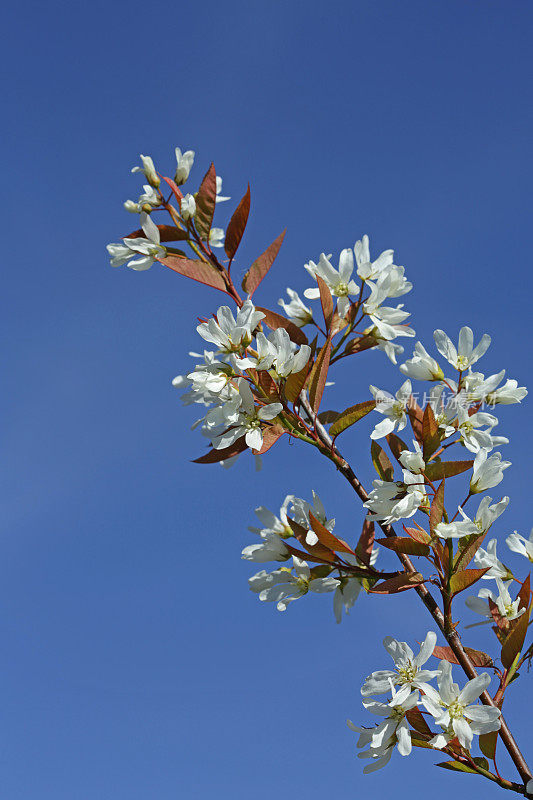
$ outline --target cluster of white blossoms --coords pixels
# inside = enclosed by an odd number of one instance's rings
[[[354,606],[362,586],[360,578],[350,574],[350,567],[361,567],[358,557],[349,553],[342,553],[345,569],[337,567],[338,575],[332,576],[333,567],[322,565],[310,568],[306,561],[292,554],[289,547],[300,548],[290,524],[290,519],[304,530],[307,545],[315,545],[318,540],[311,526],[310,513],[330,532],[334,529],[336,519],[328,519],[322,501],[313,490],[313,504],[291,494],[286,497],[280,509],[279,516],[262,506],[255,510],[263,528],[249,527],[250,531],[258,535],[262,541],[243,548],[242,559],[260,563],[272,561],[285,562],[292,558],[291,565],[278,568],[270,572],[264,569],[253,575],[249,580],[250,589],[258,595],[261,601],[276,602],[278,611],[284,611],[289,603],[303,596],[309,592],[322,593],[334,592],[333,605],[336,622],[341,623],[343,608],[346,613]],[[370,565],[374,566],[378,553],[374,546],[370,558]]]
[[[359,753],[360,758],[372,760],[362,771],[369,773],[386,765],[396,747],[401,756],[410,755],[412,748],[411,731],[408,717],[411,710],[421,706],[432,716],[435,724],[440,730],[427,740],[427,744],[437,749],[445,748],[450,741],[456,738],[465,751],[471,751],[473,736],[499,730],[501,713],[497,707],[479,705],[475,702],[490,684],[490,677],[486,672],[469,681],[462,690],[452,680],[450,663],[442,660],[436,670],[428,670],[423,667],[433,654],[437,637],[430,630],[421,646],[419,653],[415,656],[408,644],[386,636],[383,643],[385,648],[394,661],[394,669],[376,671],[367,677],[361,690],[365,709],[383,718],[380,724],[372,728],[359,727],[348,721],[349,727],[359,734],[357,748],[368,748]],[[382,702],[367,698],[388,693],[392,696],[388,701]],[[437,680],[438,690],[429,682]]]

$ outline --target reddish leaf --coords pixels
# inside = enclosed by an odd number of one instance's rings
[[[175,226],[165,225],[161,224],[156,226],[159,230],[161,242],[178,241],[185,241],[189,239],[189,235],[187,231]],[[142,228],[140,228],[129,234],[126,238],[138,238],[146,236]]]
[[[433,410],[430,404],[428,404],[423,412],[422,423],[423,451],[424,461],[428,461],[429,457],[437,450],[440,443],[440,439],[439,428],[434,415]]]
[[[183,195],[180,189],[177,185],[173,179],[163,176],[162,178],[168,185],[171,189],[181,208],[181,200],[183,199]]]
[[[195,199],[196,203],[196,213],[194,219],[196,228],[200,237],[205,240],[209,240],[209,234],[211,229],[216,202],[216,174],[214,164],[212,163],[203,179]]]
[[[420,528],[407,527],[404,525],[403,527],[405,532],[414,540],[423,544],[430,544],[431,538],[427,532]]]
[[[435,535],[434,531],[437,524],[439,524],[442,520],[444,509],[444,498],[445,480],[443,479],[438,488],[432,501],[430,509],[430,531],[432,536]]]
[[[343,552],[355,555],[354,551],[350,548],[348,544],[334,535],[310,512],[309,517],[312,529],[316,535],[319,541],[322,545],[335,552]]]
[[[204,455],[198,458],[193,460],[193,463],[207,464],[208,463],[214,463],[231,458],[231,457],[240,453],[247,449],[247,445],[245,441],[245,437],[243,436],[230,446],[220,449],[213,449]]]
[[[287,548],[292,555],[303,560],[312,561],[317,562],[323,564],[330,565],[335,562],[334,554],[330,553],[328,558],[322,558],[315,554],[309,552],[305,552],[296,548],[291,545],[285,540],[284,543]]]
[[[242,287],[245,292],[251,296],[255,291],[269,270],[278,254],[284,238],[286,231],[285,229],[268,248],[266,251],[255,260],[248,271],[245,275],[242,282]]]
[[[520,599],[519,605],[519,609],[523,608],[527,609],[529,605],[531,600],[530,587],[530,575],[528,574],[517,595],[516,599]]]
[[[492,666],[493,662],[490,656],[482,651],[479,651],[471,648],[463,647],[475,667],[487,667]],[[447,661],[453,664],[459,664],[459,662],[453,651],[450,647],[435,646],[433,654],[438,659]]]
[[[412,395],[409,400],[408,409],[408,414],[415,437],[421,445],[423,442],[423,411],[418,405],[414,397]]]
[[[483,542],[486,536],[486,532],[479,535],[473,535],[465,537],[461,540],[457,554],[454,560],[454,569],[457,570],[458,568],[465,569],[474,557],[477,551]]]
[[[261,455],[267,452],[278,440],[286,431],[282,426],[277,424],[275,425],[269,425],[263,429],[263,446],[258,450],[251,450],[256,455]]]
[[[473,465],[473,460],[467,460],[463,461],[440,461],[430,462],[426,465],[425,474],[427,475],[428,479],[434,482],[460,474],[470,469]]]
[[[408,554],[406,555],[426,556],[430,553],[430,549],[428,545],[414,540],[408,537],[390,537],[377,540],[377,543],[398,553]]]
[[[371,348],[377,346],[377,341],[375,337],[371,335],[363,335],[363,336],[350,340],[346,345],[344,351],[344,355],[351,355]]]
[[[376,440],[371,440],[371,456],[373,464],[381,480],[389,482],[393,481],[394,469],[387,455],[381,446],[377,442]]]
[[[292,322],[279,314],[263,307],[256,306],[257,310],[263,313],[265,317],[262,321],[266,326],[273,330],[280,328],[284,328],[292,341],[300,345],[309,343],[305,334],[305,333]]]
[[[525,638],[527,633],[529,621],[529,611],[527,611],[514,622],[510,632],[505,639],[501,652],[501,658],[503,665],[506,669],[510,669],[516,657],[520,652],[523,646]]]
[[[250,209],[250,188],[248,184],[247,190],[233,214],[227,227],[225,239],[225,251],[230,261],[233,259],[241,241],[246,227]]]
[[[332,563],[336,561],[335,554],[328,548],[319,543],[313,545],[309,545],[306,540],[308,530],[288,517],[288,523],[295,537],[302,546],[310,553],[329,563]]]
[[[341,416],[341,412],[337,412],[332,410],[327,410],[319,413],[317,416],[320,422],[325,425],[330,424],[334,422]]]
[[[284,384],[284,390],[285,396],[289,402],[295,403],[304,387],[309,369],[308,363],[300,372],[289,375]]]
[[[391,451],[397,461],[399,461],[399,457],[404,450],[408,450],[409,448],[401,438],[392,433],[386,436],[387,442],[389,445]]]
[[[374,522],[367,517],[364,521],[362,531],[355,551],[358,558],[361,562],[367,566],[369,566],[374,544],[375,537]]]
[[[419,709],[415,705],[415,707],[407,711],[406,714],[407,719],[412,728],[422,734],[431,735],[432,733],[423,715]]]
[[[209,264],[200,260],[184,258],[173,254],[169,254],[163,259],[157,259],[163,264],[179,274],[197,281],[213,288],[226,292],[226,284],[222,274]]]
[[[481,569],[466,569],[455,573],[451,576],[449,585],[450,593],[454,596],[470,587],[483,577],[489,568],[485,568]]]
[[[311,405],[314,411],[318,411],[321,401],[326,381],[329,368],[331,349],[331,341],[329,336],[318,355],[310,373],[309,380],[309,393]]]
[[[320,276],[316,275],[317,282],[320,293],[320,298],[325,324],[326,332],[330,331],[333,315],[333,299],[329,288],[325,282]]]
[[[480,749],[484,756],[491,760],[494,760],[495,756],[498,737],[498,731],[494,731],[480,735],[478,741]]]
[[[254,373],[257,377],[256,379],[259,384],[271,402],[279,402],[280,396],[279,398],[278,386],[267,370],[262,370]]]
[[[336,438],[342,432],[357,422],[373,410],[376,404],[375,400],[371,400],[356,404],[346,409],[337,416],[330,429],[329,433],[332,438]]]
[[[372,593],[385,594],[393,594],[413,588],[423,583],[425,579],[423,577],[420,573],[403,573],[393,578],[389,579],[377,584],[370,590]]]

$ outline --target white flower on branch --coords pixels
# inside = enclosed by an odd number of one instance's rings
[[[256,508],[255,512],[263,526],[263,528],[249,527],[249,530],[259,535],[263,541],[259,544],[249,545],[242,550],[242,559],[263,563],[270,561],[285,561],[291,556],[283,540],[293,535],[287,520],[287,508],[293,499],[293,495],[287,495],[281,507],[279,519],[273,512],[262,506]]]
[[[417,380],[430,381],[438,381],[444,379],[444,374],[438,362],[429,355],[421,343],[417,342],[414,349],[413,356],[400,366],[400,371],[406,375]]]
[[[256,406],[252,392],[246,380],[239,378],[239,387],[240,405],[236,408],[232,408],[226,420],[231,426],[225,431],[213,437],[213,446],[217,449],[227,448],[244,435],[247,446],[256,450],[260,450],[263,444],[263,423],[272,421],[283,409],[282,403],[272,403],[262,406]]]
[[[479,412],[470,414],[468,409],[460,403],[457,408],[457,419],[458,425],[457,430],[465,447],[470,451],[475,453],[482,449],[488,451],[492,450],[495,446],[508,443],[509,440],[505,437],[499,436],[492,436],[491,431],[498,423],[498,419],[494,415],[484,412]],[[488,426],[489,430],[479,430],[484,426]]]
[[[442,539],[459,538],[472,535],[479,535],[487,532],[494,522],[505,510],[509,502],[509,497],[505,496],[497,503],[491,506],[492,498],[486,495],[480,503],[474,519],[469,518],[460,506],[458,510],[462,517],[462,520],[446,523],[442,522],[436,525],[435,531]]]
[[[308,362],[311,355],[311,348],[307,345],[303,345],[299,348],[291,340],[285,328],[278,328],[268,335],[268,339],[263,333],[259,332],[256,337],[257,347],[257,356],[249,356],[235,361],[241,370],[252,368],[259,370],[268,370],[272,368],[278,378],[284,378],[291,374],[300,372]]]
[[[228,196],[221,196],[220,193],[222,190],[222,185],[223,181],[221,176],[216,176],[216,196],[215,203],[223,202],[227,201],[232,198]]]
[[[492,454],[489,458],[487,450],[482,449],[476,454],[473,468],[473,472],[470,483],[470,493],[478,493],[494,487],[500,483],[503,479],[503,471],[511,465],[511,462],[502,461],[500,452]]]
[[[489,598],[496,605],[499,615],[503,618],[512,621],[521,616],[526,610],[525,608],[519,609],[520,602],[519,598],[513,601],[510,595],[508,588],[512,581],[503,581],[499,578],[495,578],[498,590],[497,595],[488,588],[481,588],[478,593],[477,597],[468,597],[465,602],[468,608],[492,621],[493,617],[489,603],[484,598]]]
[[[342,614],[343,608],[347,615],[352,607],[353,607],[360,593],[362,585],[362,579],[349,573],[340,577],[340,582],[336,589],[333,600],[333,607],[335,619],[338,624],[342,622]],[[353,566],[363,566],[357,557],[347,553],[343,553],[343,560]],[[376,545],[372,550],[369,561],[370,565],[373,566],[377,559],[379,551]]]
[[[501,713],[498,708],[473,704],[490,684],[491,679],[487,673],[483,673],[468,682],[462,690],[452,680],[452,664],[441,660],[438,680],[439,692],[430,686],[420,700],[425,708],[434,718],[436,723],[442,727],[443,732],[432,738],[429,744],[438,749],[442,749],[456,736],[463,748],[470,750],[474,734],[479,735],[499,730]]]
[[[342,250],[339,259],[339,270],[335,269],[324,253],[320,255],[318,265],[311,261],[305,265],[305,270],[316,280],[317,275],[323,279],[333,296],[338,298],[337,303],[338,315],[344,318],[350,306],[349,295],[356,295],[359,290],[357,284],[351,279],[354,267],[354,257],[351,249],[347,248]],[[320,291],[318,287],[304,290],[304,296],[309,299],[316,299],[320,297]]]
[[[334,591],[339,584],[339,580],[331,577],[319,578],[313,578],[308,563],[294,556],[293,561],[293,570],[283,567],[272,573],[268,573],[264,570],[249,579],[250,590],[258,593],[260,601],[276,602],[278,611],[285,611],[289,603],[305,595],[309,591],[317,593],[325,593]]]
[[[141,154],[140,158],[143,166],[136,166],[130,171],[133,173],[139,172],[143,173],[151,186],[157,189],[160,184],[160,179],[155,168],[152,158],[149,156],[145,156]]]
[[[532,529],[528,540],[523,536],[515,531],[506,538],[506,543],[511,551],[515,552],[524,556],[531,562],[533,563],[533,529]]]
[[[513,574],[506,565],[505,565],[497,558],[497,539],[493,538],[489,542],[486,550],[480,547],[477,551],[474,557],[475,564],[480,568],[488,568],[488,571],[481,577],[484,579],[492,579],[499,578],[505,581],[513,579]]]
[[[408,470],[403,470],[404,482],[388,482],[377,479],[373,481],[374,488],[370,493],[367,501],[363,505],[371,511],[374,519],[390,524],[413,516],[420,507],[429,508],[429,503],[423,479],[420,475],[412,475]]]
[[[209,243],[211,247],[215,247],[219,248],[224,246],[224,229],[215,227],[210,229],[209,236]]]
[[[393,260],[394,250],[389,250],[383,251],[374,262],[371,262],[369,246],[369,237],[365,234],[361,240],[357,241],[354,246],[354,252],[357,265],[357,273],[361,279],[365,281],[377,279],[384,272],[393,266]]]
[[[216,318],[200,324],[197,328],[198,333],[207,341],[215,344],[222,353],[239,353],[250,344],[256,327],[264,317],[263,312],[256,311],[252,301],[248,299],[238,311],[236,319],[228,306],[222,306],[217,310]]]
[[[130,238],[123,239],[123,243],[112,243],[106,246],[111,258],[111,266],[116,267],[126,264],[130,268],[136,271],[148,270],[157,258],[164,258],[167,253],[166,248],[160,245],[160,237],[159,230],[147,213],[141,212],[141,225],[146,237]]]
[[[148,184],[143,185],[144,192],[140,196],[136,204],[133,200],[128,200],[124,203],[124,207],[128,212],[138,214],[142,211],[150,210],[160,205],[161,201],[161,197],[160,193]],[[144,209],[145,205],[149,206],[149,209]]]
[[[402,385],[394,397],[389,393],[376,387],[371,385],[369,388],[376,402],[375,411],[384,415],[386,418],[376,425],[371,435],[371,439],[379,439],[391,433],[396,429],[400,431],[404,429],[407,423],[406,409],[408,405],[412,390],[411,381],[407,380]]]
[[[184,184],[187,180],[194,162],[195,152],[190,150],[183,153],[180,148],[176,147],[175,151],[177,166],[175,177],[175,182],[178,186]]]
[[[183,220],[187,221],[195,215],[196,211],[196,203],[194,198],[192,194],[188,193],[181,199],[180,212]]]
[[[302,327],[312,321],[313,317],[312,310],[303,303],[297,292],[290,288],[285,289],[291,301],[288,303],[281,298],[278,301],[278,305],[282,307],[290,321],[299,327]]]
[[[413,440],[414,451],[403,450],[399,456],[399,460],[403,467],[405,467],[411,474],[419,474],[425,470],[425,464],[422,451],[420,444],[415,440]]]
[[[484,334],[476,347],[473,346],[473,333],[470,327],[464,326],[459,333],[458,347],[457,349],[445,332],[439,329],[435,330],[434,334],[434,338],[436,346],[439,351],[448,362],[459,371],[463,371],[475,363],[484,355],[491,343],[491,338],[488,334]]]
[[[388,692],[391,684],[401,687],[395,696],[398,702],[403,702],[413,690],[419,689],[425,692],[429,681],[438,675],[438,670],[421,669],[433,653],[437,638],[435,632],[429,631],[416,657],[407,643],[396,640],[388,635],[382,643],[394,662],[395,670],[381,670],[370,674],[365,680],[360,693],[365,697]]]

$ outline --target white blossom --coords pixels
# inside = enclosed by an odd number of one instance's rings
[[[180,148],[176,147],[175,151],[177,166],[175,176],[175,181],[178,186],[184,184],[187,180],[194,162],[195,151],[190,150],[183,153]]]
[[[256,310],[251,300],[247,299],[238,311],[235,318],[229,306],[223,306],[218,309],[215,319],[211,319],[205,323],[201,323],[197,328],[198,333],[207,341],[215,344],[220,351],[226,353],[239,353],[251,343],[253,333],[259,322],[264,318],[264,314]]]
[[[216,203],[228,201],[232,198],[228,196],[221,196],[220,193],[222,190],[222,185],[223,181],[221,176],[216,176]]]
[[[146,237],[130,238],[124,238],[122,243],[112,243],[106,246],[111,258],[111,266],[116,267],[126,264],[130,268],[136,271],[148,270],[157,258],[164,258],[167,253],[166,248],[160,245],[160,235],[159,230],[147,213],[141,212],[140,218],[142,228]]]
[[[158,191],[148,184],[144,184],[143,187],[144,191],[140,196],[137,202],[128,199],[124,204],[124,207],[128,212],[137,214],[146,209],[142,208],[147,204],[151,209],[160,205],[161,201],[161,196]]]
[[[508,439],[502,436],[494,437],[490,432],[494,426],[498,424],[498,420],[494,415],[484,412],[479,412],[470,414],[468,409],[464,405],[460,404],[457,408],[457,419],[458,425],[457,430],[465,447],[470,451],[475,453],[482,449],[489,451],[502,444],[508,443]],[[481,430],[483,426],[488,426],[490,430]]]
[[[188,193],[182,198],[180,207],[181,213],[182,218],[187,221],[195,215],[196,211],[196,203],[194,198],[192,194]]]
[[[505,405],[510,404],[519,403],[527,396],[528,392],[527,387],[518,387],[518,382],[514,379],[508,379],[504,385],[497,389],[488,393],[485,398],[488,405],[505,404]]]
[[[470,483],[470,493],[478,493],[494,487],[502,481],[503,477],[503,471],[511,465],[511,462],[501,461],[501,454],[498,452],[488,456],[487,451],[482,449],[476,454],[473,467],[473,472]]]
[[[478,597],[468,597],[465,602],[468,608],[490,620],[493,619],[489,603],[484,598],[489,598],[496,605],[498,612],[502,618],[512,621],[518,618],[525,612],[525,608],[519,609],[520,602],[519,598],[513,601],[510,595],[508,588],[512,581],[503,581],[499,578],[495,578],[498,590],[497,595],[489,589],[484,587],[479,590]]]
[[[406,380],[402,385],[394,397],[389,393],[374,386],[370,385],[370,390],[376,401],[375,411],[384,415],[386,418],[376,425],[371,435],[371,439],[378,439],[387,435],[396,429],[400,431],[404,429],[407,423],[406,409],[411,395],[412,389],[410,380]]]
[[[420,444],[415,440],[413,440],[414,451],[404,450],[401,453],[398,458],[403,467],[405,467],[411,474],[419,474],[425,470],[425,464],[422,451]]]
[[[252,591],[258,593],[260,601],[276,602],[278,611],[285,611],[289,603],[305,595],[309,591],[317,593],[325,593],[334,591],[339,583],[337,579],[331,577],[319,578],[313,578],[308,563],[294,556],[293,561],[293,571],[289,568],[283,567],[272,573],[268,573],[264,570],[249,578],[249,584]]]
[[[227,416],[226,421],[231,427],[222,433],[213,436],[213,446],[217,449],[227,448],[244,435],[247,446],[255,450],[260,450],[263,444],[262,423],[272,421],[283,409],[282,403],[271,403],[260,407],[255,405],[254,398],[246,380],[240,378],[239,387],[240,405],[231,409],[231,413]]]
[[[492,579],[499,578],[506,581],[513,579],[513,574],[506,565],[505,565],[497,558],[497,539],[493,538],[489,542],[486,549],[479,547],[474,557],[474,561],[479,568],[488,568],[488,571],[481,577],[484,579]]]
[[[210,229],[209,236],[209,243],[211,247],[224,247],[224,229],[216,227]]]
[[[421,343],[417,342],[414,349],[413,356],[400,366],[400,371],[411,378],[426,381],[438,381],[444,379],[444,374],[438,362],[429,355]]]
[[[278,304],[282,307],[290,321],[299,327],[302,327],[312,321],[313,317],[312,310],[303,303],[297,292],[290,288],[287,288],[287,293],[290,299],[289,304],[281,298],[278,300]]]
[[[434,337],[436,346],[439,351],[448,362],[459,371],[463,371],[479,360],[484,354],[490,345],[491,338],[488,334],[484,334],[476,347],[473,346],[473,331],[466,326],[461,328],[459,335],[458,345],[457,349],[445,332],[439,329],[434,332]]]
[[[360,693],[365,697],[388,692],[391,684],[401,687],[396,696],[399,703],[405,700],[412,691],[419,689],[425,692],[429,681],[438,675],[438,670],[421,669],[432,655],[437,639],[435,632],[429,631],[416,657],[407,643],[396,640],[388,635],[382,643],[394,662],[395,670],[381,670],[370,674],[365,680]]]
[[[351,278],[354,267],[354,257],[351,249],[343,249],[340,254],[338,271],[334,268],[324,253],[320,255],[318,265],[311,261],[304,267],[314,279],[318,276],[323,279],[334,297],[338,298],[337,307],[338,315],[344,318],[350,306],[349,295],[354,295],[358,293],[358,286]],[[304,290],[304,296],[309,299],[316,299],[320,297],[320,291],[318,287]]]
[[[342,612],[344,608],[346,615],[355,603],[360,593],[362,585],[361,578],[349,573],[340,577],[340,582],[336,589],[333,600],[333,606],[335,618],[338,625],[342,620]],[[348,553],[343,553],[343,560],[353,566],[361,566],[361,563],[357,557]],[[378,556],[378,548],[376,545],[371,552],[369,563],[372,567],[375,563]]]
[[[284,378],[291,374],[300,372],[309,361],[311,354],[311,348],[307,345],[298,346],[292,342],[285,328],[278,328],[267,336],[260,332],[256,335],[257,355],[237,359],[237,364],[240,369],[254,368],[258,370],[274,370],[278,378]]]
[[[373,481],[374,488],[370,493],[367,501],[363,505],[371,511],[374,519],[390,524],[413,516],[420,507],[429,508],[429,503],[422,476],[414,475],[403,469],[404,482],[388,482],[377,479]]]
[[[365,234],[361,240],[357,241],[354,246],[354,252],[357,265],[357,273],[361,279],[365,281],[377,279],[383,273],[393,266],[393,260],[394,250],[389,250],[383,251],[374,262],[371,263],[369,247],[369,237]]]
[[[491,506],[492,498],[486,495],[481,501],[474,519],[469,518],[461,507],[458,507],[463,520],[454,521],[449,523],[440,523],[436,525],[435,532],[441,537],[446,539],[451,538],[459,538],[472,535],[479,535],[487,532],[496,519],[503,513],[509,502],[509,497],[505,496],[497,503]]]
[[[143,166],[136,166],[130,171],[133,173],[140,172],[144,174],[150,185],[157,189],[160,184],[160,179],[155,168],[152,158],[149,156],[145,156],[141,154],[140,158]]]
[[[510,550],[524,556],[533,563],[533,529],[532,529],[528,540],[523,536],[515,531],[506,538],[506,542]]]

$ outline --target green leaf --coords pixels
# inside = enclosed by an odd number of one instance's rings
[[[498,731],[493,731],[488,733],[479,735],[479,746],[482,753],[489,759],[494,760],[495,755],[498,736]]]
[[[255,291],[269,270],[278,254],[282,244],[286,231],[285,229],[266,250],[252,264],[250,268],[243,278],[242,285],[243,290],[251,296]]]
[[[246,226],[250,209],[250,188],[248,184],[247,190],[233,214],[227,227],[224,246],[226,254],[231,261],[234,257],[242,239]]]
[[[350,407],[341,412],[331,426],[329,433],[332,438],[336,438],[339,434],[357,422],[369,413],[375,408],[376,404],[375,400],[368,400]]]
[[[203,179],[198,192],[195,197],[196,207],[196,213],[194,219],[196,228],[201,239],[208,240],[212,224],[216,201],[216,174],[214,164],[212,163]]]
[[[331,341],[329,336],[320,351],[311,370],[309,378],[309,395],[312,408],[316,413],[319,409],[326,381],[329,368],[331,349]]]
[[[482,569],[466,569],[455,573],[450,577],[449,589],[452,596],[454,596],[475,584],[478,581],[482,578],[489,568],[484,568]]]
[[[408,554],[406,555],[427,556],[431,550],[428,545],[414,540],[408,537],[390,537],[382,539],[378,539],[377,543],[398,553]]]
[[[393,481],[394,471],[392,464],[382,447],[378,444],[376,440],[371,440],[371,454],[372,462],[381,480],[389,482]]]
[[[445,769],[461,772],[473,774],[477,774],[475,770],[468,766],[460,762],[455,760],[450,761],[437,763],[436,765]]]
[[[474,534],[467,536],[460,540],[459,548],[454,560],[454,570],[460,569],[465,569],[474,557],[477,551],[483,542],[487,534],[486,532],[478,535]]]
[[[473,465],[473,460],[466,460],[464,461],[441,461],[429,462],[426,466],[425,473],[429,480],[434,482],[460,474],[470,469]]]

